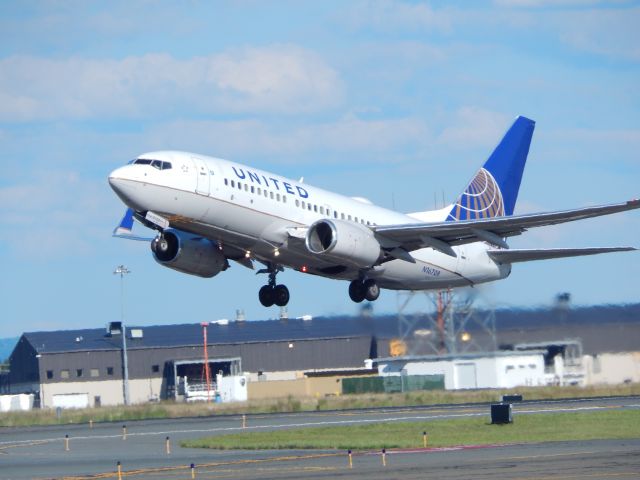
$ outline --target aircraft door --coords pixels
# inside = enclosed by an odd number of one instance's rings
[[[458,253],[457,258],[456,271],[461,275],[465,275],[467,268],[468,264],[467,257],[466,245],[461,245],[456,248]]]
[[[205,162],[201,159],[196,157],[192,157],[192,160],[195,166],[197,180],[196,187],[196,193],[201,195],[208,196],[210,192],[210,177],[208,168]]]

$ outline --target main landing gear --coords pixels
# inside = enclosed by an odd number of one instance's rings
[[[377,300],[380,294],[380,289],[375,280],[371,279],[364,280],[356,279],[351,282],[349,286],[349,295],[352,301],[359,303],[364,300],[373,301]]]
[[[284,284],[276,285],[276,276],[278,272],[283,271],[283,267],[271,265],[266,269],[262,269],[256,273],[268,273],[269,277],[268,284],[260,288],[259,293],[259,300],[262,305],[266,307],[272,307],[274,304],[281,307],[288,304],[290,297],[288,288]]]

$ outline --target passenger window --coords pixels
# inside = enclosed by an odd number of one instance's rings
[[[229,181],[231,182],[231,187],[234,188],[235,188],[235,181],[233,180]]]
[[[310,211],[312,210],[312,206],[309,202],[307,205],[307,209]]]
[[[226,178],[225,177],[224,182],[225,186],[228,186],[228,179]]]
[[[251,193],[254,194],[255,192],[255,188],[252,184],[251,189]]]
[[[323,216],[324,214],[324,207],[321,206],[320,208],[320,212]]]
[[[307,208],[306,207],[306,204],[303,200],[301,203],[302,210],[303,209]]]
[[[299,207],[300,206],[300,202],[297,198],[295,201],[296,207]]]
[[[239,190],[242,190],[242,183],[240,182],[239,181],[237,185]]]
[[[268,191],[266,189],[263,191],[265,198],[269,197],[268,196]]]
[[[317,205],[315,205],[313,206],[314,212],[316,212],[317,214],[318,210],[318,209]]]
[[[287,201],[287,196],[283,194],[282,199],[283,203],[286,203]]]
[[[246,184],[244,184],[244,189],[246,193],[248,190],[248,185]]]
[[[270,193],[270,197],[273,201],[274,197],[274,193],[272,190]]]
[[[337,211],[334,211],[333,214],[335,219],[338,219],[338,215],[339,216]]]
[[[350,215],[348,215],[348,220],[351,221],[352,221],[352,216]]]
[[[257,187],[257,195],[261,195],[262,193],[262,191],[260,187]]]
[[[341,219],[344,220],[345,220],[345,214],[343,213],[341,213]]]
[[[278,194],[280,193],[276,194],[276,198],[278,202],[281,200],[280,194]]]

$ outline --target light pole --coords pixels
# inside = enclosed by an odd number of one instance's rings
[[[121,279],[121,325],[123,360],[123,385],[124,401],[125,405],[129,405],[129,385],[128,364],[126,338],[126,329],[124,321],[124,275],[132,272],[124,265],[120,265],[114,270],[113,274],[119,274]]]

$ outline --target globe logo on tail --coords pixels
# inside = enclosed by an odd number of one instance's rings
[[[481,167],[480,169],[465,190],[457,200],[453,208],[449,214],[448,220],[470,220],[497,217],[505,215],[504,202],[500,189],[496,181],[489,171]]]

